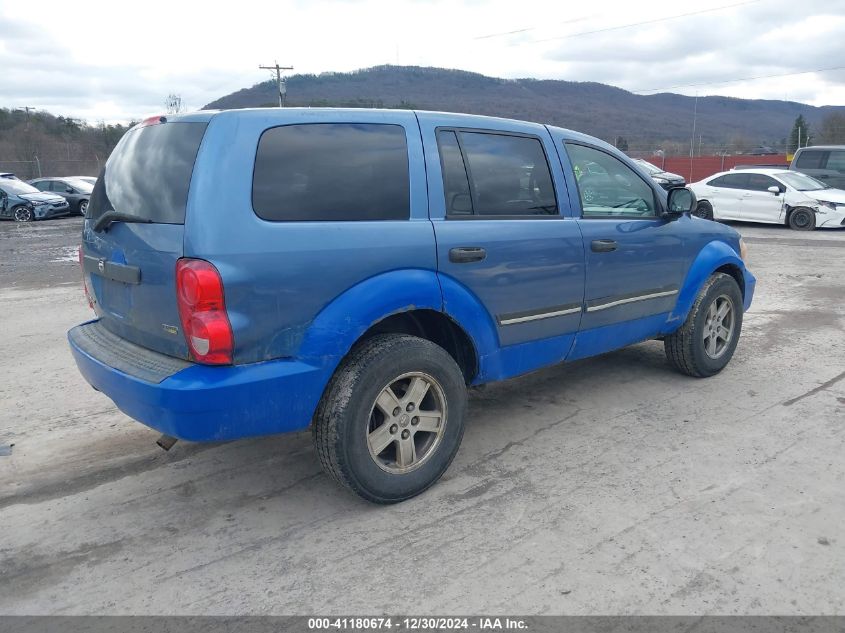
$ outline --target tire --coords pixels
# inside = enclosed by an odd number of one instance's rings
[[[12,216],[16,222],[31,222],[35,219],[34,215],[34,211],[30,208],[22,205],[15,207],[12,211]]]
[[[316,412],[312,429],[316,450],[324,470],[339,483],[366,500],[382,504],[396,503],[422,493],[439,479],[453,460],[463,437],[467,395],[463,374],[453,358],[442,348],[427,340],[408,335],[386,334],[369,339],[353,350],[336,371],[323,396]],[[422,401],[414,402],[413,386],[416,393],[425,392]]]
[[[712,221],[714,219],[712,206],[709,202],[705,201],[700,201],[697,205],[693,213],[697,217],[704,219],[710,220]]]
[[[81,200],[78,205],[78,211],[80,215],[84,216],[87,210],[88,202],[88,200]]]
[[[791,211],[788,218],[788,225],[791,229],[801,231],[811,231],[815,229],[816,223],[816,219],[815,212],[809,208],[799,207]]]
[[[680,329],[664,338],[664,348],[668,361],[679,371],[693,377],[708,377],[720,372],[732,358],[740,336],[743,317],[743,303],[741,290],[732,276],[717,272],[706,281],[694,303],[684,323]],[[726,302],[729,306],[729,312],[711,327],[714,314],[720,311]]]

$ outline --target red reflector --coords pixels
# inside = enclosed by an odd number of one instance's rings
[[[161,115],[156,115],[144,119],[135,127],[144,127],[157,124],[166,123],[167,120],[165,116]]]
[[[176,271],[177,300],[183,332],[192,355],[196,361],[208,364],[228,364],[232,363],[233,336],[225,305],[222,280],[216,268],[210,263],[203,260],[182,258],[177,261]]]

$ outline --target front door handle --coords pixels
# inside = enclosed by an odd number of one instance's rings
[[[618,246],[617,242],[613,240],[607,239],[600,239],[598,240],[593,240],[591,243],[591,250],[594,252],[611,252],[616,250]]]
[[[486,250],[481,247],[456,247],[449,250],[449,260],[454,263],[467,263],[483,261],[486,257]]]

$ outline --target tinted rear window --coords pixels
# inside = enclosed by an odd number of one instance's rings
[[[401,220],[408,219],[410,214],[410,194],[407,144],[404,128],[398,125],[382,124],[304,124],[271,128],[262,134],[257,151],[253,181],[253,209],[258,216],[268,221],[322,221]]]
[[[144,218],[156,223],[184,224],[188,191],[195,159],[207,125],[203,122],[168,122],[130,130],[121,140],[113,152],[95,186],[88,206],[87,217],[95,219],[107,211],[112,210]]]
[[[732,188],[743,189],[747,188],[749,175],[747,174],[729,174],[717,178],[707,182],[708,185],[716,187]]]

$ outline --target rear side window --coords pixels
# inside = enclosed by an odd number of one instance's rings
[[[326,221],[407,220],[410,216],[410,192],[407,143],[404,128],[398,125],[382,124],[304,124],[271,128],[263,133],[258,145],[253,178],[252,202],[255,213],[265,221]]]
[[[93,190],[88,206],[87,217],[95,220],[104,213],[111,210],[143,218],[155,223],[184,224],[189,186],[196,156],[207,125],[203,122],[167,122],[133,129],[126,133],[111,155]]]
[[[707,183],[710,186],[726,188],[743,189],[748,189],[749,174],[728,174],[712,180]]]
[[[816,169],[821,168],[824,156],[824,152],[818,151],[804,151],[800,153],[795,167],[807,169]]]
[[[540,140],[532,137],[487,133],[459,131],[457,135],[469,179],[472,208],[476,215],[501,216],[558,215],[558,209],[548,163]]]

